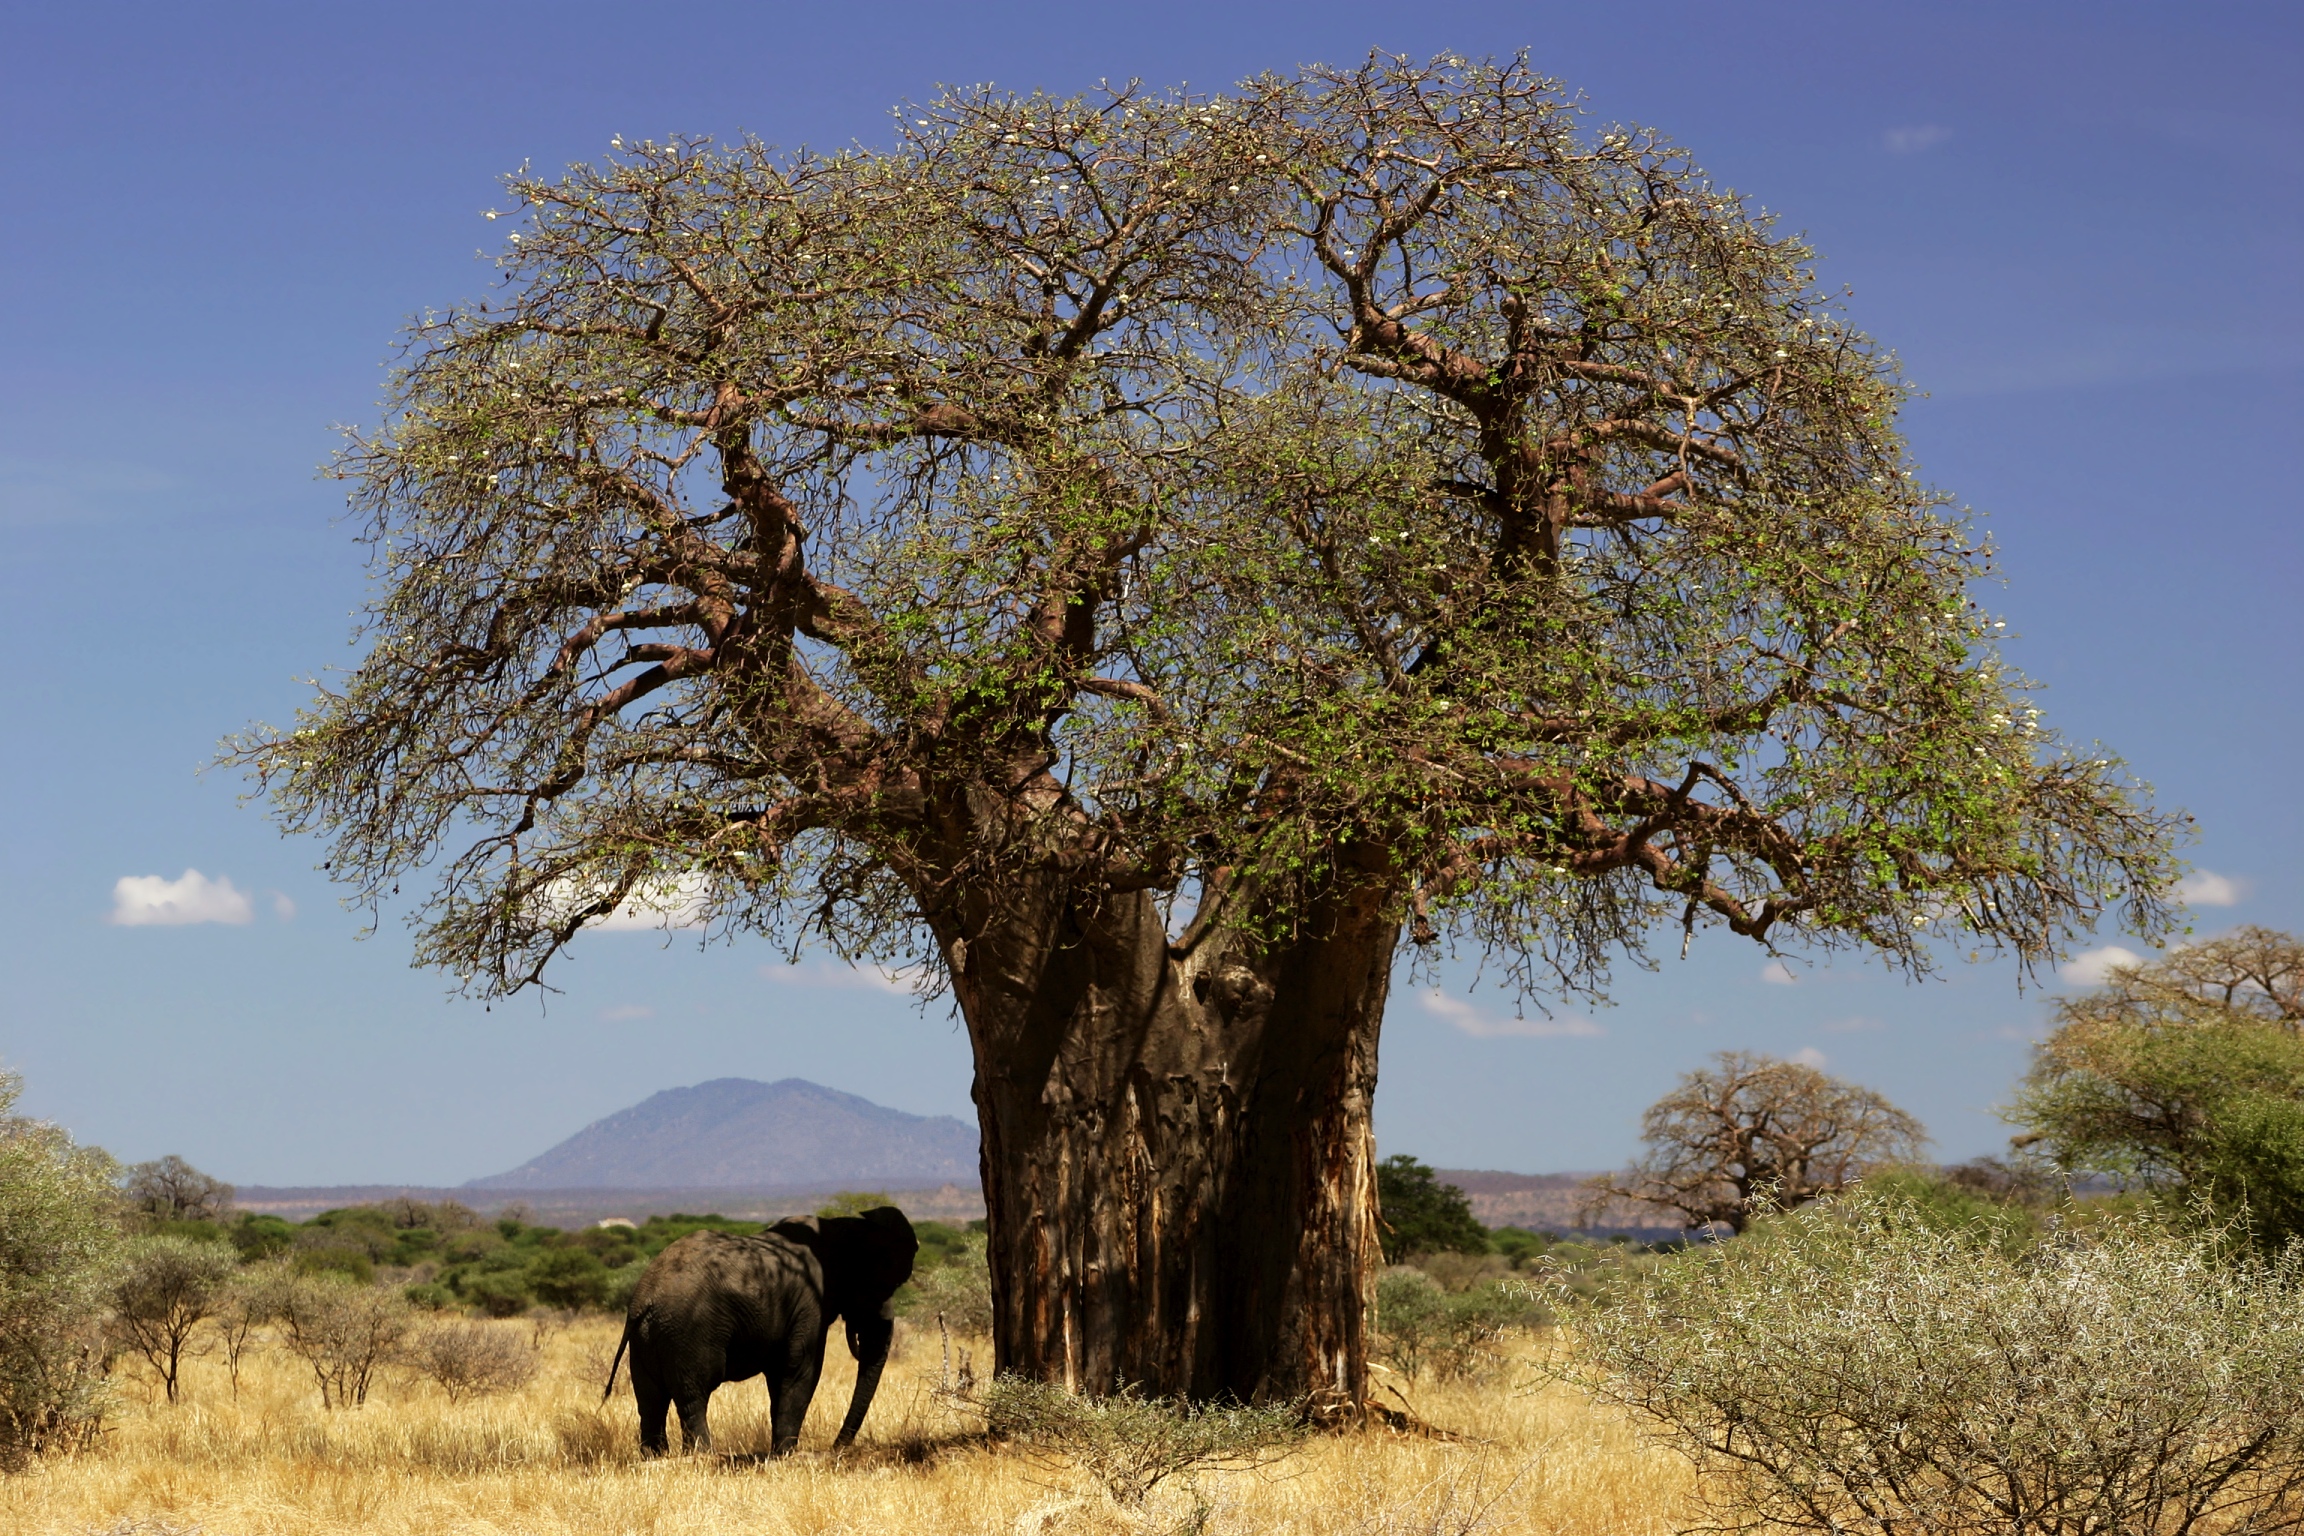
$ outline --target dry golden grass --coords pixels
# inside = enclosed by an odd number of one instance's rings
[[[1438,1536],[1475,1531],[1640,1536],[1673,1530],[1689,1477],[1676,1458],[1638,1444],[1626,1425],[1558,1386],[1538,1392],[1426,1385],[1410,1394],[1426,1419],[1468,1437],[1459,1444],[1379,1430],[1316,1438],[1295,1455],[1260,1471],[1203,1475],[1192,1488],[1162,1488],[1142,1511],[1120,1510],[1067,1474],[981,1440],[970,1418],[934,1396],[939,1354],[934,1337],[902,1345],[857,1447],[838,1458],[825,1450],[845,1407],[852,1368],[835,1342],[798,1456],[768,1462],[766,1393],[757,1381],[721,1389],[712,1405],[716,1455],[642,1462],[628,1386],[598,1405],[616,1325],[593,1320],[551,1333],[537,1380],[517,1393],[452,1404],[434,1385],[399,1372],[380,1382],[366,1408],[325,1412],[304,1366],[276,1348],[251,1353],[236,1400],[216,1358],[187,1367],[185,1402],[171,1409],[135,1374],[124,1374],[115,1425],[103,1450],[0,1479],[0,1529],[17,1536],[201,1531],[206,1536],[438,1533],[879,1533],[1141,1533],[1182,1529],[1333,1536]]]

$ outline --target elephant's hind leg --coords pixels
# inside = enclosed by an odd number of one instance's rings
[[[670,1394],[655,1381],[635,1379],[634,1392],[638,1409],[640,1448],[644,1456],[661,1456],[668,1453],[667,1414],[671,1404]]]
[[[707,1420],[710,1392],[706,1391],[691,1398],[676,1398],[685,1449],[692,1454],[711,1451],[711,1440]]]
[[[772,1433],[772,1455],[787,1455],[797,1448],[804,1422],[821,1374],[824,1336],[819,1330],[814,1336],[813,1346],[796,1340],[781,1370],[769,1373]]]

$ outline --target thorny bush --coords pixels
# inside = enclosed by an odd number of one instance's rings
[[[1944,1226],[1895,1196],[1861,1193],[1765,1220],[1752,1236],[1692,1251],[1643,1271],[1615,1307],[1582,1313],[1568,1374],[1602,1399],[1631,1409],[1699,1466],[1712,1530],[2090,1536],[2264,1533],[2304,1528],[2304,1251],[2262,1264],[2229,1241],[2116,1218],[2013,1252],[1986,1228]]]
[[[1137,1505],[1162,1481],[1203,1470],[1243,1470],[1271,1462],[1293,1451],[1307,1432],[1303,1415],[1296,1408],[1193,1404],[1143,1396],[1125,1388],[1101,1399],[1090,1399],[1051,1385],[1005,1376],[989,1385],[977,1400],[990,1432],[1029,1451],[1069,1463],[1122,1504]]]

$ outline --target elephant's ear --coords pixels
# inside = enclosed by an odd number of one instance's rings
[[[884,1302],[911,1277],[919,1242],[912,1226],[898,1207],[882,1206],[860,1212],[860,1219],[865,1225],[865,1264],[871,1274],[870,1286],[877,1300]]]

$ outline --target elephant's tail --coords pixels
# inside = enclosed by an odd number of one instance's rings
[[[602,1401],[604,1405],[613,1394],[617,1371],[622,1362],[629,1343],[632,1327],[631,1321],[628,1315],[616,1353],[611,1362],[611,1369],[604,1388]]]

